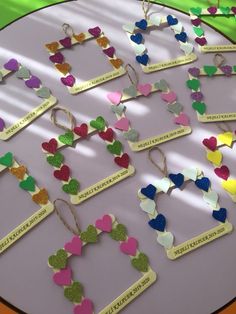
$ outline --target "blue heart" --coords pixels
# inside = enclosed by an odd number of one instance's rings
[[[141,44],[141,43],[143,39],[143,37],[141,33],[137,33],[137,34],[132,35],[131,34],[130,39],[137,44]]]
[[[183,42],[184,44],[187,40],[187,34],[185,32],[181,32],[181,33],[175,35],[175,38],[179,41]]]
[[[213,210],[212,214],[213,218],[214,218],[219,221],[223,223],[225,222],[227,215],[227,210],[225,208],[221,208],[218,210]]]
[[[163,232],[165,229],[166,223],[166,219],[164,215],[160,214],[158,214],[156,218],[149,221],[148,223],[150,227],[156,230],[161,231]]]
[[[210,185],[210,180],[206,177],[202,177],[204,178],[198,179],[195,181],[195,185],[200,189],[201,189],[206,192],[208,192]]]
[[[141,193],[147,197],[148,198],[152,200],[154,200],[155,195],[156,193],[156,189],[157,191],[156,187],[151,184],[150,184],[146,187],[141,189]]]
[[[176,174],[169,174],[169,176],[170,180],[174,183],[176,187],[180,188],[184,182],[184,175],[180,173]]]
[[[174,18],[170,15],[168,15],[167,18],[167,22],[169,26],[178,24],[178,19],[176,18]]]
[[[135,23],[135,26],[143,30],[146,30],[147,28],[147,21],[144,19],[141,20]]]
[[[142,56],[136,56],[136,58],[137,62],[138,62],[146,66],[148,62],[149,58],[147,54],[143,54]]]

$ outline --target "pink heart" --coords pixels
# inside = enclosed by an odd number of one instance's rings
[[[103,51],[108,57],[112,58],[115,52],[115,48],[114,47],[110,47],[108,48],[103,50]]]
[[[85,298],[85,300],[84,298],[80,305],[76,305],[74,308],[74,314],[93,314],[93,305],[90,299]]]
[[[75,78],[74,76],[70,74],[71,75],[69,75],[66,77],[61,78],[61,82],[65,85],[71,87],[73,86],[75,82]]]
[[[78,236],[74,236],[70,242],[68,242],[64,245],[64,249],[68,252],[74,255],[80,256],[81,254],[82,248],[82,244],[83,244],[81,240]]]
[[[112,228],[112,219],[109,215],[105,215],[101,218],[103,219],[98,219],[95,224],[95,226],[96,228],[106,232],[111,232]]]
[[[236,15],[236,7],[231,7],[231,11]]]
[[[176,101],[177,97],[176,93],[172,91],[171,91],[167,93],[161,93],[161,96],[162,100],[167,101],[165,102],[171,103],[175,101]]]
[[[192,19],[191,22],[194,26],[199,26],[201,24],[201,20],[198,18],[194,19]]]
[[[130,255],[135,256],[136,254],[138,243],[138,242],[135,238],[131,237],[130,236],[126,242],[122,242],[120,245],[120,250],[124,253]]]
[[[3,119],[0,117],[0,132],[2,132],[3,131],[5,127],[5,123]]]
[[[64,59],[64,57],[61,52],[57,52],[56,54],[52,55],[49,57],[50,61],[54,62],[52,63],[57,63],[62,64]]]
[[[115,123],[114,127],[117,129],[124,131],[128,131],[129,129],[129,120],[125,117],[122,118]]]
[[[217,10],[217,7],[210,7],[207,9],[209,13],[213,15],[216,14]]]
[[[195,37],[195,42],[199,44],[201,46],[203,46],[207,44],[207,41],[205,37],[200,37],[202,38],[198,37],[196,39]]]
[[[151,93],[152,87],[152,85],[148,83],[146,84],[138,84],[137,88],[140,93],[145,96],[147,96]]]
[[[122,97],[122,93],[118,91],[114,92],[112,92],[108,94],[107,93],[107,98],[109,99],[112,104],[117,105],[120,103]]]
[[[189,118],[185,113],[181,113],[180,115],[174,118],[174,122],[177,124],[185,126],[189,126],[190,122],[189,123]]]
[[[71,38],[69,37],[67,37],[61,40],[58,41],[61,43],[62,47],[63,46],[66,48],[71,48],[72,44],[71,43]]]
[[[71,278],[72,272],[70,267],[66,267],[68,268],[62,269],[58,272],[57,272],[53,275],[53,279],[54,283],[60,286],[69,286],[71,283]]]
[[[101,31],[101,29],[97,26],[93,28],[90,28],[88,31],[92,36],[97,37],[100,35]]]
[[[219,168],[215,168],[214,171],[217,176],[225,180],[227,180],[229,178],[230,174],[229,168],[226,166],[224,165]]]

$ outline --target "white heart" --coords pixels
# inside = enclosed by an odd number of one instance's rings
[[[203,199],[205,199],[203,200],[207,202],[207,203],[215,208],[217,205],[218,199],[218,195],[215,191],[211,191],[207,193],[204,193]]]
[[[122,26],[123,30],[124,30],[130,33],[134,33],[133,32],[135,28],[135,25],[132,23],[128,23],[130,24],[126,24]]]
[[[158,189],[159,189],[165,193],[167,193],[171,185],[171,181],[166,177],[162,179],[157,181],[154,183],[152,184]]]
[[[137,55],[141,55],[146,49],[146,47],[142,44],[136,45],[135,43],[134,48],[135,52]]]
[[[198,174],[198,170],[196,169],[184,169],[182,172],[183,175],[188,178],[193,180],[194,182],[197,178]]]
[[[152,24],[156,26],[159,26],[161,22],[161,18],[158,16],[151,16],[150,19],[149,19]]]
[[[179,22],[175,25],[171,25],[171,30],[172,28],[175,32],[180,33],[181,32],[183,27],[181,22]]]
[[[144,199],[146,200],[141,201],[140,206],[142,209],[144,211],[150,214],[154,214],[154,213],[156,206],[155,202],[154,201],[149,199]]]
[[[169,249],[173,247],[174,237],[172,233],[170,232],[162,232],[164,233],[159,233],[157,238],[157,242],[163,246],[167,249]]]
[[[180,43],[180,49],[185,52],[186,55],[190,54],[191,52],[192,54],[193,49],[194,49],[192,44],[188,43]]]

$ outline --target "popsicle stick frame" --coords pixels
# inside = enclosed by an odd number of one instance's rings
[[[169,15],[165,17],[154,16],[150,16],[150,18],[140,20],[134,23],[130,23],[123,26],[123,27],[134,50],[136,55],[136,61],[141,65],[143,72],[148,73],[186,64],[194,61],[198,58],[193,52],[193,45],[187,42],[187,34],[183,31],[183,27],[181,21],[180,23],[175,16]],[[180,47],[184,54],[185,55],[178,58],[152,64],[149,63],[149,58],[146,47],[143,42],[144,38],[141,32],[146,32],[159,29],[165,27],[170,27],[173,32],[176,39],[179,43]]]
[[[220,6],[218,9],[215,5],[210,7],[206,8],[195,7],[197,8],[191,8],[189,12],[191,21],[193,27],[193,31],[196,37],[195,36],[195,41],[198,45],[199,48],[201,52],[207,53],[212,52],[231,52],[236,51],[236,45],[234,44],[222,45],[208,45],[204,30],[202,27],[201,22],[201,17],[208,17],[223,16],[227,18],[231,16],[232,16],[236,17],[236,7],[226,7]]]
[[[0,254],[2,253],[33,228],[35,226],[45,219],[48,215],[52,213],[54,208],[53,204],[49,201],[48,196],[47,190],[43,187],[42,189],[37,186],[33,177],[27,174],[27,169],[25,166],[18,164],[14,158],[12,153],[8,152],[3,156],[0,157],[0,174],[7,170],[19,180],[19,187],[23,190],[27,191],[31,195],[32,201],[39,205],[40,209],[31,216],[24,221],[5,236],[0,240]]]
[[[217,137],[213,136],[209,138],[205,138],[202,142],[206,149],[206,156],[207,160],[213,164],[215,173],[221,180],[221,185],[231,198],[233,202],[236,202],[236,179],[231,176],[229,168],[223,163],[223,155],[219,149],[226,146],[232,149],[232,147],[236,141],[236,137],[235,132],[228,131],[218,135]]]
[[[118,313],[132,301],[142,293],[156,281],[156,274],[149,265],[148,257],[143,253],[138,250],[138,241],[134,238],[128,236],[127,233],[126,228],[123,224],[119,224],[113,215],[109,214],[97,220],[95,225],[89,225],[86,230],[78,236],[74,236],[71,241],[65,244],[64,248],[60,249],[53,255],[49,257],[48,262],[49,267],[53,269],[54,273],[53,278],[54,283],[64,288],[64,297],[74,304],[74,309],[73,313],[83,313],[90,314],[95,313],[94,307],[92,301],[84,296],[82,284],[78,281],[74,281],[72,275],[72,271],[68,263],[71,256],[82,256],[84,246],[88,244],[94,244],[98,242],[98,238],[101,233],[107,233],[114,240],[118,242],[121,252],[129,256],[131,260],[131,265],[141,273],[142,277],[132,285],[124,292],[102,310],[98,314]]]
[[[190,134],[192,130],[191,130],[189,118],[183,111],[183,106],[177,100],[177,96],[175,92],[171,91],[166,81],[165,80],[161,80],[153,84],[148,83],[144,84],[132,85],[127,88],[124,88],[122,92],[120,91],[113,92],[108,94],[107,97],[111,104],[111,110],[115,113],[118,120],[114,127],[122,131],[124,136],[128,141],[130,147],[132,151],[141,151],[176,138],[184,136]],[[126,113],[126,109],[123,103],[131,100],[141,96],[147,97],[155,92],[159,92],[162,100],[167,103],[167,110],[174,115],[173,122],[181,127],[174,130],[155,136],[142,140],[138,140],[139,135],[137,131],[130,126],[130,122],[127,117]]]
[[[189,79],[186,83],[187,87],[192,90],[191,97],[193,101],[192,106],[197,113],[198,121],[206,123],[208,122],[212,122],[227,121],[236,120],[236,112],[227,113],[223,113],[209,114],[206,113],[207,107],[203,100],[204,96],[201,90],[201,86],[200,77],[206,76],[211,78],[215,78],[220,76],[224,76],[229,79],[232,75],[236,75],[236,65],[232,66],[228,65],[222,65],[221,67],[217,67],[213,65],[206,65],[201,68],[193,67],[188,70]]]
[[[216,192],[211,189],[211,184],[209,179],[205,177],[202,171],[198,169],[186,169],[181,172],[183,173],[173,174],[169,174],[169,176],[155,182],[139,190],[138,196],[141,201],[140,205],[141,209],[147,213],[150,219],[149,226],[157,232],[157,242],[164,247],[168,258],[174,260],[186,254],[231,232],[233,228],[232,224],[227,221],[227,211],[225,208],[221,208],[218,202],[218,196]],[[188,240],[178,245],[174,246],[174,235],[170,232],[166,230],[166,219],[164,215],[159,213],[156,208],[155,197],[157,194],[157,201],[159,193],[166,193],[167,196],[174,188],[184,188],[186,183],[192,181],[202,192],[204,201],[209,205],[212,210],[212,217],[218,221],[219,225]]]
[[[60,79],[62,84],[66,86],[71,94],[77,94],[88,89],[92,88],[125,74],[125,69],[122,67],[123,61],[115,56],[115,48],[111,46],[109,40],[98,26],[95,27],[87,30],[89,31],[78,34],[74,34],[74,32],[66,37],[58,41],[55,41],[45,45],[50,55],[49,60],[53,62],[56,68],[60,73],[62,75]],[[76,78],[70,73],[71,65],[63,60],[65,59],[61,51],[64,49],[72,49],[75,45],[82,44],[88,41],[95,39],[97,44],[101,47],[104,54],[108,59],[113,69],[112,71],[91,79],[84,82],[79,83]]]
[[[50,90],[46,87],[42,86],[41,82],[39,78],[31,74],[29,70],[24,66],[19,63],[16,59],[11,59],[7,62],[6,62],[0,70],[0,83],[4,83],[9,75],[14,74],[17,78],[22,79],[27,87],[34,90],[36,94],[39,98],[43,99],[43,102],[37,107],[27,114],[22,118],[12,125],[7,128],[5,124],[4,117],[0,117],[0,140],[6,140],[10,138],[32,122],[45,112],[56,104],[57,100],[53,95],[52,97]]]
[[[70,200],[72,204],[78,204],[84,201],[134,174],[135,170],[133,166],[130,163],[129,155],[123,152],[122,143],[115,139],[115,134],[112,128],[106,127],[106,123],[103,117],[99,116],[88,124],[84,123],[74,128],[73,131],[69,131],[64,134],[59,136],[57,139],[53,138],[48,142],[44,142],[42,145],[43,150],[46,154],[47,162],[55,168],[54,177],[63,182],[62,189],[65,193],[70,194]],[[73,146],[77,141],[85,138],[93,134],[98,133],[99,137],[105,141],[108,152],[114,155],[114,161],[121,169],[110,176],[79,192],[80,184],[76,178],[71,178],[70,174],[71,170],[67,165],[63,163],[64,157],[58,150],[68,146]]]

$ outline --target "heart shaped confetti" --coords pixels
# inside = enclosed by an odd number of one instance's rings
[[[58,50],[59,46],[59,43],[57,42],[53,42],[45,45],[48,50],[53,53],[54,53]]]
[[[73,131],[75,131],[73,132],[82,138],[86,138],[88,134],[88,127],[86,123],[81,124],[80,126],[76,126]]]
[[[1,157],[0,158],[0,164],[4,166],[8,167],[12,166],[13,162],[13,154],[10,152],[7,153]]]
[[[135,34],[130,36],[130,38],[133,42],[137,44],[141,44],[141,43],[143,39],[143,37],[141,33],[137,33]]]
[[[130,129],[128,132],[124,132],[123,135],[127,140],[131,142],[135,142],[137,141],[139,136],[138,132],[134,129]]]
[[[110,215],[105,215],[100,219],[96,220],[95,226],[96,228],[105,232],[111,232],[112,230],[112,219]]]
[[[196,101],[192,103],[192,108],[201,115],[203,115],[206,111],[206,104],[203,102]]]
[[[41,189],[40,191],[32,196],[32,200],[36,203],[40,205],[45,205],[47,204],[49,199],[47,190],[45,189]]]
[[[213,152],[212,151],[207,153],[207,160],[208,160],[215,165],[218,166],[221,164],[222,160],[223,157],[221,152],[218,150],[217,150]]]
[[[171,29],[175,31],[175,33],[181,33],[181,32],[183,28],[182,23],[179,22],[175,25],[171,25],[171,27],[170,25]]]
[[[92,36],[97,37],[101,34],[101,30],[100,27],[96,26],[96,27],[88,29],[88,31]]]
[[[139,253],[138,257],[137,258],[133,258],[131,261],[132,266],[138,270],[138,271],[143,272],[147,272],[149,267],[148,261],[148,257],[143,253]]]
[[[192,80],[188,80],[186,83],[187,87],[195,91],[199,91],[198,90],[200,87],[200,81],[197,79],[190,79]]]
[[[103,117],[101,116],[100,116],[95,119],[97,120],[93,120],[90,122],[90,126],[100,131],[103,131],[105,127],[105,121]]]
[[[114,128],[115,126],[115,128],[120,130],[123,131],[128,131],[129,129],[129,119],[125,117],[124,117],[120,119],[115,123]]]
[[[109,43],[109,39],[107,37],[103,36],[104,37],[101,37],[96,40],[99,46],[103,48],[107,47],[107,46]]]
[[[64,165],[63,165],[60,170],[55,170],[54,173],[54,177],[58,179],[58,180],[67,181],[69,180],[70,174],[70,168],[68,166]]]
[[[151,15],[149,19],[152,24],[156,26],[159,26],[161,23],[161,18],[159,16]]]
[[[61,78],[61,82],[66,86],[72,87],[75,83],[75,78],[74,76],[70,74],[70,75]]]
[[[232,66],[226,65],[224,65],[220,67],[220,70],[228,77],[230,77],[232,74],[233,69]]]
[[[206,74],[210,77],[214,75],[217,71],[217,67],[215,66],[205,66],[207,65],[203,66],[203,69]]]
[[[222,7],[222,6],[219,8],[221,12],[225,15],[228,15],[230,12],[230,8],[228,7]]]
[[[49,58],[51,62],[56,63],[62,64],[64,59],[64,57],[61,52],[57,52],[56,54],[50,56]]]
[[[200,69],[196,67],[193,67],[188,69],[188,73],[194,77],[199,77],[200,73]]]
[[[79,188],[79,182],[75,179],[71,179],[68,184],[64,184],[62,187],[62,189],[65,193],[73,195],[77,195]]]
[[[49,88],[45,87],[42,87],[36,91],[36,95],[41,98],[46,99],[48,99],[50,97],[51,93]]]
[[[168,111],[177,115],[181,114],[179,113],[182,112],[183,108],[182,104],[178,103],[180,102],[176,102],[174,103],[169,103],[167,109]]]
[[[51,255],[48,260],[49,265],[55,269],[64,269],[66,267],[67,257],[67,253],[62,249],[61,249],[57,251],[55,255]]]
[[[233,195],[236,195],[236,180],[234,179],[229,179],[226,181],[222,181],[222,183],[221,183],[223,188],[228,192]]]
[[[83,294],[83,290],[82,285],[78,282],[74,281],[70,287],[68,287],[64,288],[64,296],[70,301],[74,303],[80,303],[82,299]]]
[[[210,206],[215,207],[216,207],[218,200],[218,195],[215,191],[211,191],[209,192],[205,194],[204,194],[203,198],[205,202],[209,204]]]
[[[78,236],[74,236],[70,242],[68,242],[64,245],[64,249],[68,252],[73,255],[80,256],[82,252],[82,244],[83,244],[81,240]]]
[[[24,79],[28,79],[30,76],[30,72],[27,68],[22,66],[16,73],[16,77],[19,78]]]
[[[167,22],[169,26],[175,25],[178,24],[178,19],[173,17],[172,15],[168,15],[167,18]]]
[[[72,146],[74,139],[74,135],[72,131],[69,131],[64,134],[59,136],[58,138],[60,142],[66,145]]]
[[[231,7],[231,11],[232,11],[235,16],[236,14],[236,7]]]
[[[32,176],[28,176],[27,178],[19,183],[19,187],[23,189],[24,190],[32,192],[36,191],[35,190],[35,180]]]
[[[171,91],[167,93],[161,93],[161,97],[163,101],[164,100],[166,102],[171,103],[175,101],[176,101],[177,97],[176,93],[172,91]]]
[[[163,79],[159,80],[161,81],[155,83],[154,86],[157,90],[159,90],[163,92],[167,92],[169,89],[168,83]]]
[[[120,102],[122,98],[122,93],[118,91],[114,92],[112,92],[108,94],[107,95],[108,100],[113,104],[116,105],[120,104]]]
[[[61,40],[59,40],[60,44],[65,48],[71,48],[72,47],[71,38],[69,37],[67,37]]]
[[[155,186],[151,184],[150,184],[146,187],[141,189],[141,193],[148,198],[152,200],[154,200],[156,193],[157,190]]]
[[[156,205],[154,201],[149,199],[144,199],[146,200],[142,200],[140,204],[140,206],[142,209],[144,211],[152,215],[153,215],[156,207]]]
[[[220,142],[230,147],[232,146],[233,138],[233,133],[231,132],[225,132],[225,133],[218,135],[217,138]]]
[[[212,215],[212,217],[218,221],[223,222],[221,223],[225,223],[227,216],[227,210],[225,208],[221,208],[218,210],[213,210]]]
[[[5,126],[5,122],[0,116],[0,132],[2,132],[4,130]]]
[[[78,43],[82,43],[85,39],[86,37],[84,33],[80,33],[80,34],[75,35],[77,34],[73,34],[73,36],[76,40]]]
[[[115,48],[114,47],[110,47],[106,49],[103,49],[104,55],[105,53],[108,57],[112,58],[115,52]]]
[[[184,32],[182,32],[178,34],[175,34],[175,38],[179,41],[183,42],[184,44],[187,40],[187,34]]]
[[[106,129],[108,130],[104,131],[98,133],[99,137],[100,137],[104,140],[106,141],[113,142],[114,137],[114,133],[112,128],[108,128]]]
[[[190,125],[190,121],[188,116],[184,113],[180,113],[179,116],[175,117],[174,119],[174,123],[179,124],[177,125],[188,126]]]
[[[180,42],[180,49],[187,55],[191,54],[194,48],[192,44],[185,42],[187,43],[184,43]]]
[[[180,188],[183,185],[184,181],[184,177],[182,173],[177,173],[179,174],[169,174],[169,176],[170,180],[174,183],[176,187]]]
[[[216,175],[224,180],[227,180],[229,178],[230,174],[229,168],[226,166],[224,165],[219,168],[215,168],[214,171]]]
[[[148,222],[149,226],[155,230],[157,230],[163,232],[165,229],[166,223],[166,219],[164,215],[160,214],[158,214],[155,219],[152,219]]]
[[[201,23],[201,19],[197,18],[195,19],[191,19],[191,23],[195,26],[199,26]]]
[[[129,237],[126,242],[122,242],[120,245],[120,249],[123,253],[128,255],[135,256],[137,251],[138,243],[138,242],[135,238],[131,237]]]
[[[197,37],[196,39],[195,37],[195,42],[201,46],[203,46],[207,44],[207,41],[205,37]]]
[[[141,44],[137,45],[134,45],[135,54],[138,55],[139,55],[143,54],[146,49],[145,45]]]
[[[137,62],[145,66],[147,65],[149,58],[147,54],[143,54],[142,56],[136,56],[136,58]]]
[[[201,15],[202,9],[203,8],[197,7],[193,8],[190,8],[190,12],[195,15],[197,16]]]
[[[123,89],[123,92],[124,96],[127,95],[131,97],[136,97],[137,95],[137,90],[135,86],[133,85],[132,85],[127,88]]]
[[[135,25],[133,23],[129,23],[127,24],[126,24],[122,26],[123,30],[126,30],[124,31],[128,32],[132,34],[135,28]]]
[[[19,67],[18,61],[15,59],[10,59],[8,62],[3,65],[3,66],[6,70],[13,71],[17,71]]]
[[[113,240],[118,241],[125,241],[127,236],[127,234],[126,227],[122,224],[117,224],[117,226],[111,231],[110,236]]]
[[[135,26],[143,30],[146,30],[147,28],[147,21],[144,19],[141,20],[135,23]]]
[[[30,88],[39,88],[41,84],[41,82],[39,78],[35,76],[32,75],[30,79],[25,81],[25,85]]]
[[[200,27],[193,27],[194,32],[198,37],[202,37],[200,36],[204,35],[204,30]]]
[[[215,151],[217,147],[217,139],[214,137],[210,137],[208,140],[207,138],[202,141],[203,145],[205,146],[212,151]]]
[[[92,314],[94,313],[93,309],[93,305],[91,301],[92,300],[86,299],[88,298],[84,298],[80,305],[76,305],[74,308],[74,314]]]
[[[154,185],[160,190],[164,192],[165,193],[167,193],[171,185],[171,181],[167,178],[166,177],[164,178],[160,179],[162,180],[157,180]]]
[[[183,175],[188,178],[194,181],[197,179],[198,172],[196,168],[192,169],[184,169],[182,172]]]
[[[117,105],[119,106],[115,105],[112,105],[111,108],[112,112],[116,113],[117,115],[121,116],[126,109],[126,107],[122,104]]]
[[[174,237],[172,233],[170,232],[163,232],[165,233],[158,234],[157,241],[160,244],[164,247],[166,248],[164,249],[169,249],[173,247]]]
[[[151,93],[152,87],[152,85],[148,83],[146,84],[138,84],[137,89],[143,96],[147,96]]]
[[[97,241],[97,232],[96,228],[92,225],[89,225],[86,230],[87,231],[82,232],[80,236],[80,237],[83,242],[90,243],[96,243]]]
[[[198,178],[195,182],[195,185],[200,189],[206,192],[208,192],[210,185],[210,181],[207,177],[203,177],[199,179]]]
[[[59,71],[65,75],[70,72],[71,66],[67,63],[63,63],[61,64],[59,63],[54,66],[59,70]]]
[[[51,165],[58,168],[60,167],[62,162],[63,162],[64,158],[62,154],[60,152],[56,152],[54,156],[47,156],[47,162]]]
[[[26,173],[26,169],[27,170],[25,166],[21,165],[22,166],[10,168],[11,175],[12,173],[17,179],[22,180],[23,180]]]
[[[113,154],[116,155],[120,155],[122,150],[122,145],[120,141],[116,140],[111,144],[108,144],[107,147],[108,151]]]
[[[217,7],[213,6],[208,8],[207,7],[207,11],[211,14],[213,15],[216,14],[217,10]]]
[[[70,267],[66,267],[68,268],[62,269],[58,272],[57,272],[53,275],[53,279],[54,283],[60,286],[67,286],[71,285],[71,282],[72,272]]]
[[[113,59],[109,60],[112,65],[115,69],[118,69],[122,66],[123,62],[121,59],[117,58],[115,59]]]
[[[203,94],[200,92],[192,92],[191,94],[191,98],[196,101],[198,102],[202,102],[201,101],[203,98]]]
[[[127,169],[129,166],[129,161],[130,159],[128,154],[126,153],[125,152],[122,156],[116,157],[114,159],[115,163],[119,166]]]

